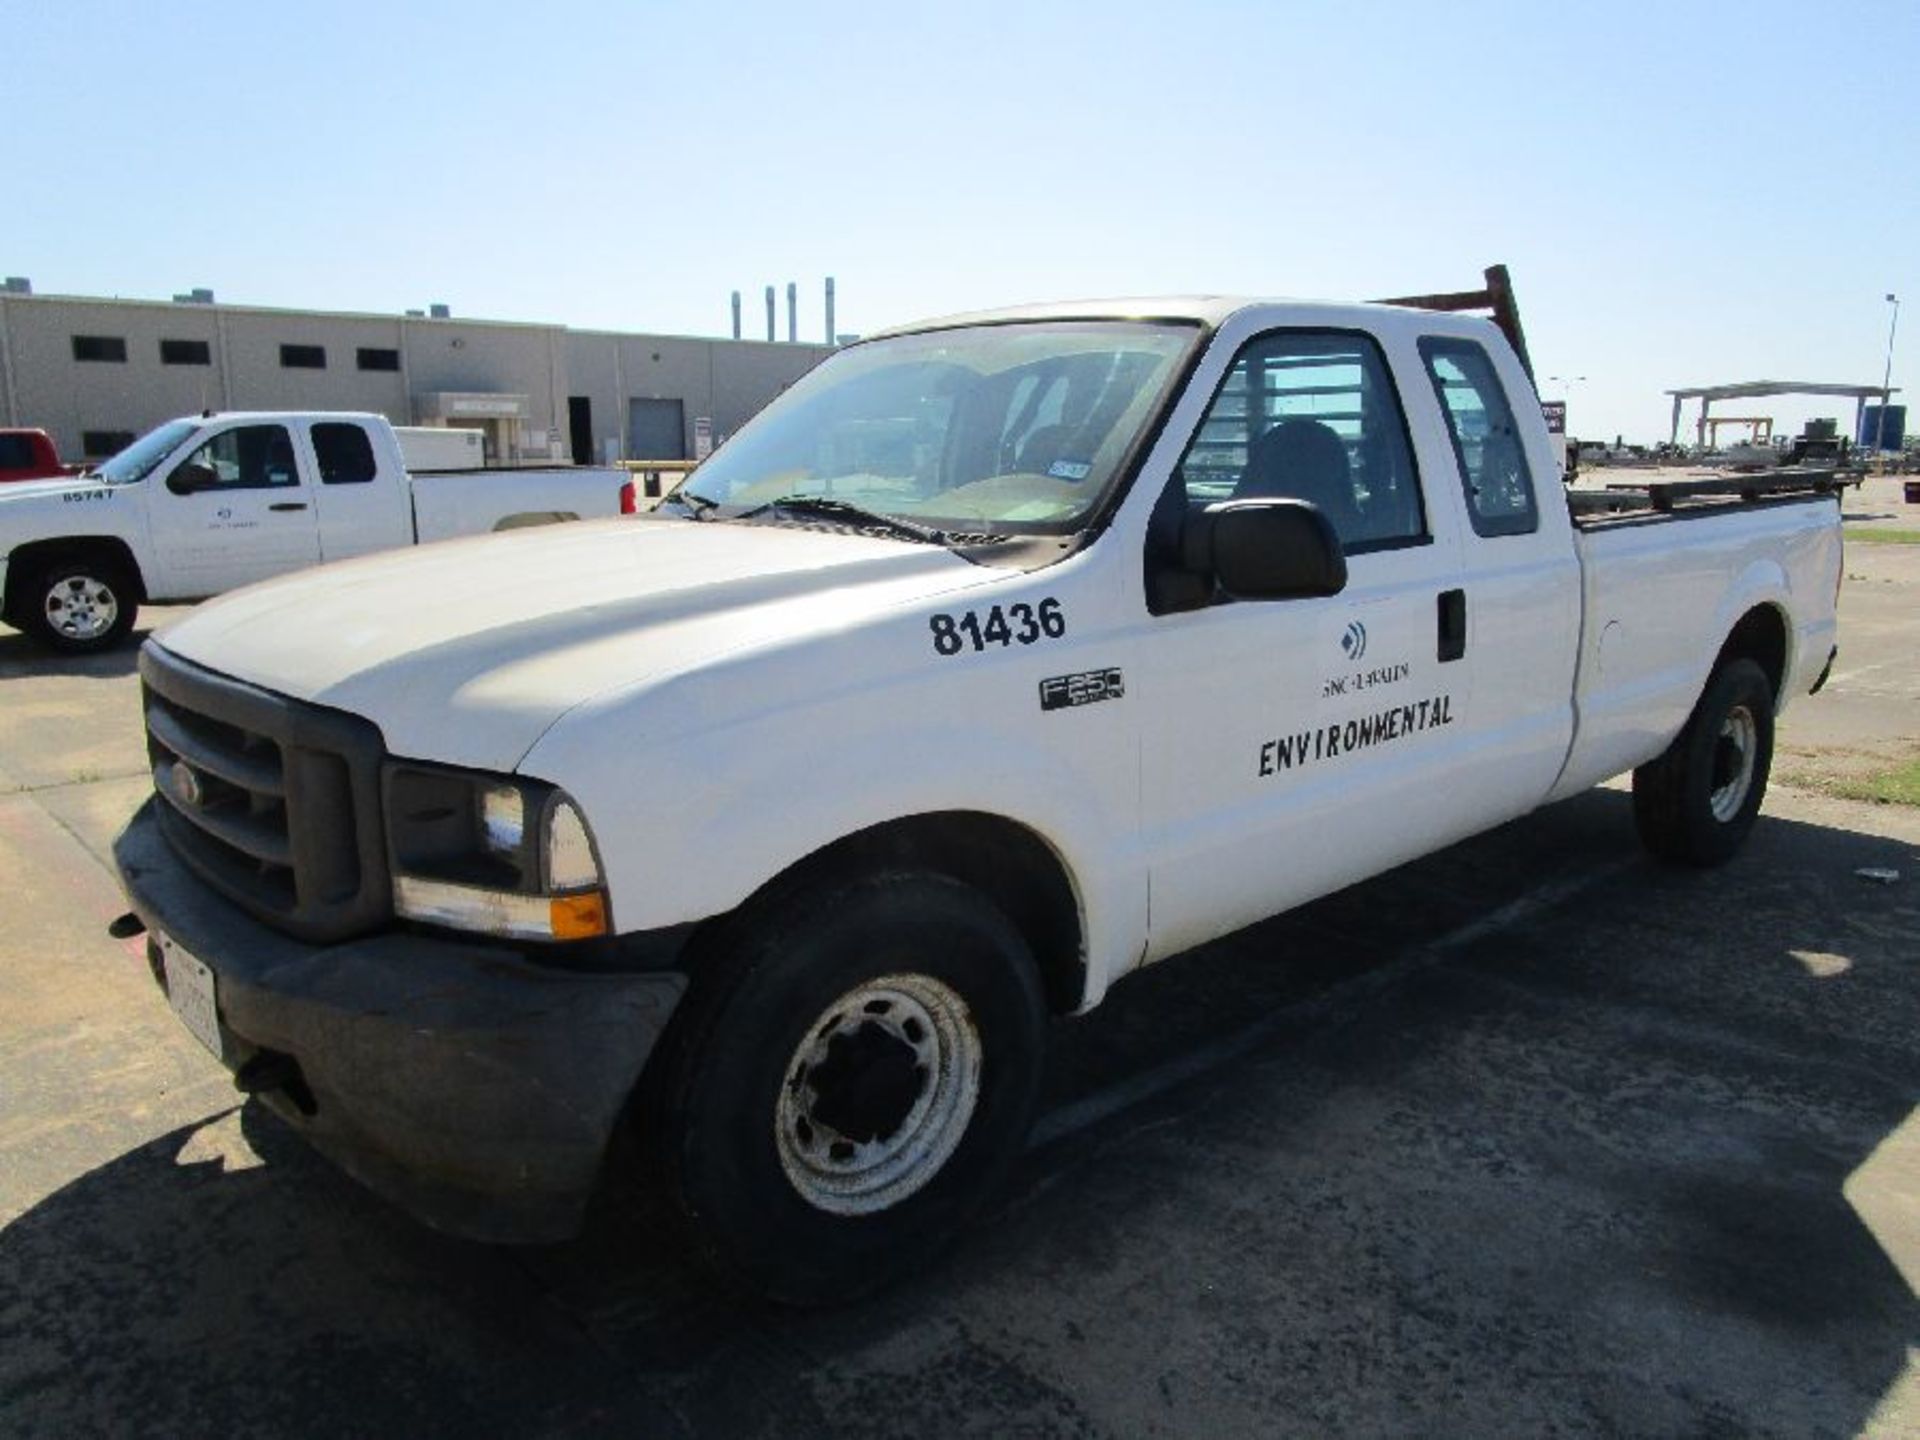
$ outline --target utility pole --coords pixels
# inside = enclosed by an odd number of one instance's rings
[[[1882,402],[1877,415],[1874,452],[1884,471],[1885,462],[1882,453],[1886,422],[1886,414],[1890,399],[1890,385],[1891,367],[1899,310],[1899,302],[1895,293],[1886,293],[1885,300],[1893,307],[1883,377]]]

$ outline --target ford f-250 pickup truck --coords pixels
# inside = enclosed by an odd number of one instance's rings
[[[1032,308],[940,320],[841,350],[740,431],[654,516],[330,566],[209,604],[146,644],[140,659],[155,792],[117,841],[117,861],[151,965],[183,1022],[255,1094],[354,1175],[440,1228],[499,1241],[565,1236],[612,1161],[663,1187],[720,1273],[790,1302],[848,1297],[924,1261],[1006,1172],[1030,1126],[1049,1016],[1089,1010],[1128,972],[1629,771],[1645,843],[1683,863],[1726,859],[1756,820],[1779,707],[1817,685],[1833,655],[1842,542],[1832,495],[1676,496],[1575,523],[1522,360],[1486,320],[1405,308],[1195,298]]]
[[[619,471],[561,468],[408,475],[389,421],[377,414],[210,412],[161,424],[115,456],[76,478],[10,486],[0,493],[0,617],[57,651],[84,653],[112,647],[131,631],[139,603],[193,601],[314,564],[442,538],[635,510],[634,491]]]

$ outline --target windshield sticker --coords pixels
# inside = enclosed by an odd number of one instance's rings
[[[1408,738],[1425,730],[1454,724],[1451,694],[1389,708],[1360,718],[1316,727],[1266,741],[1259,748],[1258,775],[1271,776],[1309,764]]]
[[[1092,467],[1090,463],[1066,460],[1054,460],[1046,472],[1049,477],[1072,481],[1084,480],[1091,472]]]
[[[1026,647],[1042,639],[1060,639],[1066,634],[1066,618],[1058,600],[1050,596],[1033,605],[1020,601],[1005,607],[994,605],[983,617],[972,610],[956,615],[941,613],[930,616],[929,622],[935,653],[947,658],[962,653],[969,645],[977,653],[992,645],[1004,648],[1015,643]]]
[[[1118,667],[1043,679],[1039,684],[1040,706],[1043,712],[1076,707],[1124,697],[1123,674]]]

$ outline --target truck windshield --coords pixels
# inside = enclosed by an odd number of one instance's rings
[[[863,511],[900,518],[931,531],[1017,535],[1070,533],[1084,525],[1172,383],[1179,361],[1201,332],[1190,324],[1122,321],[1073,321],[985,325],[877,340],[842,351],[813,370],[719,449],[682,488],[686,507],[711,518],[775,512],[781,500],[833,501],[844,515]],[[814,502],[791,511],[817,519],[827,508]]]
[[[113,484],[130,484],[142,480],[199,428],[195,423],[185,420],[176,420],[157,427],[94,469],[92,473],[99,478]]]

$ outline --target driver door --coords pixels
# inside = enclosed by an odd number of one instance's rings
[[[302,475],[288,427],[277,423],[235,425],[212,434],[169,471],[165,482],[155,490],[151,518],[153,539],[168,581],[169,598],[200,598],[319,562],[318,528],[311,486]]]

